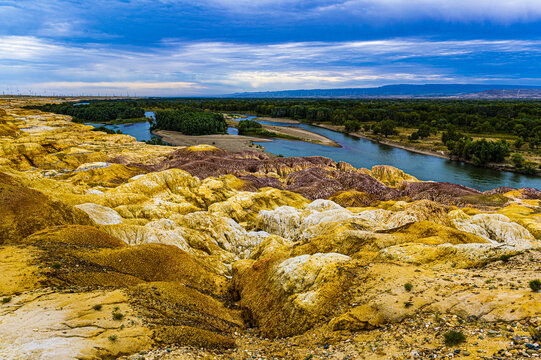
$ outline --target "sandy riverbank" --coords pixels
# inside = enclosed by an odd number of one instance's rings
[[[282,123],[295,124],[299,124],[300,122],[296,120],[284,118],[278,118],[262,117],[258,117],[257,120],[266,121],[278,122]]]
[[[268,121],[284,123],[293,124],[297,124],[301,123],[300,121],[286,118],[281,118],[261,117],[256,117],[255,120]],[[239,114],[240,117],[234,117],[229,114],[225,113],[223,113],[224,116],[226,120],[241,120],[246,119],[246,117]],[[248,115],[252,116],[256,115],[252,115],[248,114]]]
[[[382,144],[421,154],[426,155],[433,156],[446,159],[451,159],[448,155],[439,152],[427,150],[412,148],[414,147],[409,147],[397,142],[386,139],[383,139],[369,136],[359,133],[348,133],[348,135],[359,138],[361,138]],[[344,132],[340,130],[342,127],[338,126],[323,124],[312,124],[315,126],[338,132]]]
[[[255,150],[262,151],[264,150],[251,142],[269,142],[273,140],[256,137],[248,136],[215,134],[216,135],[189,136],[178,132],[166,130],[157,130],[152,132],[152,133],[161,137],[165,142],[179,146],[190,146],[204,144],[212,145],[225,150],[237,152],[248,150]]]
[[[262,124],[263,128],[269,131],[298,138],[301,141],[309,142],[326,146],[341,147],[336,142],[322,135],[297,127],[286,126],[268,125]],[[259,117],[255,120],[266,121],[270,121],[282,123],[295,124],[300,124],[300,122],[295,120],[280,118]],[[236,126],[242,118],[236,118],[234,121],[229,115],[225,114],[229,126]]]
[[[299,138],[303,141],[328,146],[337,147],[341,147],[336,142],[324,136],[301,128],[295,127],[291,127],[268,125],[263,125],[264,129],[274,132]]]

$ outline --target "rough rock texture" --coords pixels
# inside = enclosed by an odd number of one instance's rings
[[[75,224],[90,225],[94,223],[85,213],[66,204],[58,200],[53,199],[37,191],[20,185],[14,178],[6,174],[0,173],[0,214],[2,214],[2,220],[0,223],[0,244],[16,242],[36,231],[52,226],[66,224]]]
[[[527,326],[541,326],[539,293],[532,292],[527,283],[541,274],[541,193],[535,189],[498,188],[484,193],[451,183],[422,182],[388,165],[363,170],[322,157],[272,158],[257,152],[229,153],[209,145],[179,148],[146,145],[124,135],[108,135],[69,121],[69,117],[24,110],[18,106],[44,100],[2,99],[0,115],[0,216],[0,358],[27,359],[146,357],[168,359],[216,358],[220,359],[271,358],[350,358],[369,359],[442,358],[455,350],[444,346],[442,335],[448,328],[464,331],[469,338],[461,351],[491,357],[509,346],[511,336],[523,336],[528,342]],[[509,358],[519,358],[525,349],[514,349]],[[486,335],[488,329],[499,329],[500,335]]]

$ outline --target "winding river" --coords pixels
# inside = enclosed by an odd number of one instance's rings
[[[483,191],[502,186],[508,186],[517,188],[530,187],[541,189],[541,178],[514,173],[479,167],[464,163],[416,153],[367,140],[354,137],[330,130],[305,124],[291,124],[279,122],[257,120],[263,124],[285,126],[296,126],[322,135],[338,143],[341,147],[330,147],[311,143],[278,139],[271,142],[264,142],[258,143],[271,153],[288,157],[297,156],[324,156],[329,157],[336,161],[345,161],[358,168],[370,168],[375,165],[389,165],[399,168],[421,180],[445,181],[460,184]],[[140,140],[148,140],[153,136],[150,132],[149,123],[135,123],[137,124],[107,125],[108,128],[119,130]],[[237,134],[236,129],[228,128],[228,134]],[[151,117],[155,114],[151,112],[147,112],[146,116]],[[255,116],[247,116],[248,119],[255,119]],[[89,124],[95,126],[99,126],[102,124]]]

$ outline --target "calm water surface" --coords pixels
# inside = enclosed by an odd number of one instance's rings
[[[100,123],[85,123],[86,125],[90,125],[95,127],[99,127],[103,126],[109,129],[115,130],[119,130],[123,133],[135,137],[139,141],[151,140],[152,137],[158,137],[150,133],[150,123],[146,122],[141,123],[124,124],[114,125],[107,125]],[[145,116],[148,118],[154,118],[155,115],[154,112],[145,112]]]
[[[500,186],[541,188],[541,178],[479,167],[463,163],[416,153],[363,139],[356,138],[337,132],[305,124],[291,124],[269,121],[258,121],[263,124],[283,126],[296,126],[323,135],[339,144],[340,148],[326,146],[304,142],[278,139],[271,142],[259,142],[268,152],[278,155],[280,154],[287,157],[298,156],[324,156],[329,157],[336,161],[345,161],[356,167],[370,168],[375,165],[389,165],[399,168],[421,180],[428,180],[452,182],[475,188],[482,191],[489,190]],[[120,130],[125,134],[133,136],[139,141],[151,139],[150,123],[135,123],[137,124],[105,125],[105,127],[116,130]],[[227,134],[238,135],[237,129],[232,127],[227,130]],[[145,116],[154,117],[154,112],[146,112]],[[96,127],[102,126],[104,124],[88,123]],[[248,119],[255,119],[255,116],[247,116]]]
[[[269,121],[258,121],[263,124],[283,126],[296,126],[322,135],[340,144],[341,148],[330,147],[304,142],[277,139],[272,142],[258,143],[271,153],[286,156],[324,156],[329,157],[336,161],[345,161],[356,167],[370,168],[375,165],[389,165],[399,168],[421,180],[442,181],[456,183],[475,188],[482,191],[488,190],[502,186],[508,186],[517,188],[524,187],[530,187],[541,189],[541,178],[474,166],[469,164],[416,153],[382,144],[365,139],[361,139],[337,132],[322,128],[305,124],[291,124]],[[255,119],[254,115],[248,118]]]

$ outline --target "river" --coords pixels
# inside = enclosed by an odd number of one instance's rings
[[[152,137],[158,137],[150,133],[150,122],[142,122],[140,123],[133,123],[113,125],[108,125],[101,123],[85,123],[85,125],[90,125],[96,127],[103,127],[114,130],[119,130],[123,133],[135,137],[139,141],[144,141],[151,140]],[[154,118],[155,115],[154,112],[145,112],[145,117],[150,118]]]
[[[416,153],[367,140],[354,137],[330,130],[305,124],[292,124],[269,121],[258,121],[263,124],[283,126],[296,126],[322,135],[338,143],[341,147],[330,147],[311,143],[278,139],[271,142],[264,142],[258,143],[271,153],[288,157],[297,156],[324,156],[329,157],[336,161],[345,161],[358,168],[370,168],[375,165],[390,165],[398,168],[422,180],[444,181],[460,184],[483,191],[502,186],[507,186],[516,188],[529,187],[541,189],[541,178],[514,173],[479,167],[464,163]],[[140,140],[150,140],[151,136],[149,123],[135,123],[137,124],[107,125],[108,128],[119,130]],[[236,128],[228,128],[228,134],[237,134]],[[147,112],[146,117],[152,117],[155,113]],[[255,119],[255,116],[246,116],[250,119]],[[88,124],[95,126],[100,126],[100,124]]]

